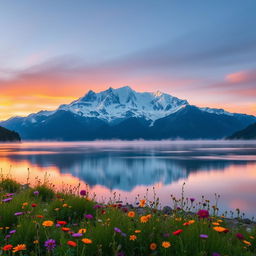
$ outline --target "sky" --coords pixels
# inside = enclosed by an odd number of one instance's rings
[[[256,0],[230,1],[217,0],[213,1],[197,0],[189,1],[171,0],[108,0],[104,1],[92,0],[46,0],[42,1],[36,0],[8,1],[0,0],[0,121],[15,116],[25,116],[36,111],[56,109],[60,104],[68,103],[82,96],[90,89],[97,92],[111,87],[116,88],[128,85],[137,91],[161,91],[186,100],[191,104],[204,107],[224,108],[229,111],[256,115]]]

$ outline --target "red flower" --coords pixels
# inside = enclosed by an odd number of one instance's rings
[[[34,203],[31,204],[32,207],[36,207],[38,205]]]
[[[62,225],[66,225],[68,223],[65,221],[57,221],[57,224]]]
[[[77,245],[77,243],[73,241],[67,241],[68,242],[66,243],[72,247],[76,247]]]
[[[200,218],[208,218],[209,216],[209,212],[207,210],[201,209],[203,210],[199,210],[197,213],[197,214],[199,217]]]
[[[62,231],[66,232],[70,231],[70,228],[63,227],[62,230]]]
[[[237,233],[236,236],[238,239],[243,240],[245,239],[243,234],[239,233]]]
[[[3,249],[5,251],[11,250],[13,247],[11,244],[8,244],[4,246]]]
[[[178,235],[184,231],[181,229],[180,229],[178,230],[174,232],[173,231],[173,235]]]

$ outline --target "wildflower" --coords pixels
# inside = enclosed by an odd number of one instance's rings
[[[38,196],[39,195],[39,191],[35,191],[33,192],[35,196]]]
[[[171,235],[168,233],[164,233],[163,236],[165,237],[169,237]]]
[[[193,203],[195,200],[195,198],[190,198],[191,203]]]
[[[25,202],[21,205],[24,207],[28,205],[28,204],[29,203]]]
[[[87,214],[83,216],[87,219],[93,219],[93,215],[89,214]]]
[[[24,215],[23,214],[23,212],[17,212],[13,214],[16,216]]]
[[[80,237],[84,234],[80,233],[75,233],[71,235],[74,237]]]
[[[13,198],[5,198],[7,199],[3,199],[2,202],[6,203],[11,201]]]
[[[24,244],[19,244],[13,248],[13,252],[18,252],[19,251],[26,250],[26,245]]]
[[[226,230],[226,228],[218,226],[217,227],[213,227],[214,230],[220,233],[227,231]]]
[[[37,218],[44,218],[44,216],[42,215],[36,215]]]
[[[163,241],[162,243],[162,247],[167,248],[169,248],[171,245],[171,243],[167,241]]]
[[[244,235],[240,233],[237,233],[236,236],[238,239],[243,240],[244,239]]]
[[[39,244],[39,241],[38,240],[34,240],[33,243],[35,244]]]
[[[16,230],[11,230],[9,233],[9,234],[13,234],[16,233]]]
[[[63,204],[62,207],[68,207],[68,204]]]
[[[83,228],[81,229],[79,229],[78,233],[82,233],[82,234],[86,233],[87,229]]]
[[[201,209],[203,210],[199,210],[197,213],[197,214],[199,217],[200,218],[208,218],[209,216],[209,212],[207,210]]]
[[[130,235],[129,239],[132,241],[135,241],[137,238],[137,236],[135,235]]]
[[[251,246],[251,242],[247,241],[248,240],[243,240],[243,243],[249,246]]]
[[[146,216],[141,216],[140,218],[140,222],[143,223],[144,223],[148,222],[149,218]]]
[[[184,226],[188,226],[196,222],[194,221],[196,220],[190,220],[187,222],[183,223]]]
[[[67,244],[72,247],[76,247],[77,245],[77,243],[73,241],[67,241]]]
[[[56,241],[52,239],[48,239],[50,240],[45,241],[44,245],[47,249],[49,251],[53,250],[56,246]]]
[[[217,226],[221,225],[220,224],[219,222],[213,222],[212,225]]]
[[[115,232],[120,233],[121,233],[121,230],[119,228],[115,227],[114,230]]]
[[[133,211],[129,211],[127,215],[129,215],[127,216],[132,218],[135,217],[135,212]]]
[[[2,249],[5,251],[8,251],[12,249],[13,247],[13,245],[9,244],[5,245]]]
[[[180,229],[178,230],[174,232],[173,231],[173,235],[178,235],[182,233],[183,231],[184,230]]]
[[[137,233],[141,233],[141,230],[136,230],[133,232]]]
[[[212,256],[221,256],[219,253],[214,252],[213,251]]]
[[[150,250],[156,250],[157,246],[157,244],[155,243],[151,243],[150,246]]]
[[[65,232],[71,231],[70,230],[70,228],[64,227],[63,226],[61,230]]]
[[[86,196],[87,193],[86,190],[81,190],[80,193],[81,196]]]
[[[46,227],[50,227],[53,226],[54,222],[49,220],[47,221],[45,221],[41,224]]]
[[[33,203],[32,202],[31,207],[33,207],[33,208],[37,206],[37,204]]]
[[[207,239],[208,237],[208,235],[204,234],[200,234],[200,236],[199,237],[203,239]]]
[[[87,238],[85,238],[81,240],[83,243],[87,244],[91,244],[92,242],[92,240]]]
[[[102,205],[96,204],[97,205],[93,205],[95,206],[92,208],[97,209],[104,207]]]
[[[146,203],[146,201],[147,200],[144,199],[140,200],[139,206],[141,207],[145,207]]]
[[[68,223],[65,221],[57,221],[57,224],[62,225],[66,225]]]

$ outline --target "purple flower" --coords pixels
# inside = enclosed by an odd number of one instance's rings
[[[115,227],[114,230],[115,232],[120,233],[121,233],[121,230],[119,228]]]
[[[45,241],[44,245],[47,249],[49,251],[53,250],[56,246],[56,241],[52,239],[48,239],[50,240]]]
[[[118,252],[117,256],[125,256],[124,252]]]
[[[87,214],[83,216],[87,219],[93,219],[93,215],[89,214]]]
[[[121,231],[121,235],[125,237],[127,236],[127,234],[122,232]]]
[[[214,252],[213,251],[212,256],[221,256],[221,254]]]
[[[71,237],[77,237],[75,238],[80,237],[84,235],[81,233],[75,233],[71,235],[73,236]]]
[[[164,233],[163,236],[165,237],[169,237],[171,235],[168,233]]]
[[[16,216],[24,215],[23,214],[23,212],[17,212],[13,214]]]
[[[14,195],[14,193],[9,193],[5,195],[5,197],[9,197]]]
[[[39,195],[39,191],[35,191],[33,192],[35,196],[38,196]]]
[[[9,233],[9,234],[13,234],[16,233],[16,230],[11,230]]]
[[[208,237],[208,235],[204,234],[200,234],[200,238],[205,239],[209,238]]]
[[[193,202],[195,201],[195,198],[190,198],[190,201]]]
[[[80,193],[81,196],[86,196],[87,192],[86,190],[81,190]]]
[[[237,233],[236,236],[238,239],[243,240],[244,239],[244,235],[240,233]]]
[[[61,225],[57,223],[55,226],[55,227],[59,228],[57,227],[61,227]]]
[[[96,204],[98,205],[93,205],[95,206],[92,208],[97,209],[104,207],[101,205]]]
[[[3,199],[2,202],[6,203],[11,201],[13,198],[10,197],[10,198]]]
[[[10,238],[12,236],[10,235],[6,235],[5,238],[6,240]]]

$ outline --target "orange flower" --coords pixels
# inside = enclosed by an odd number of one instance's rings
[[[24,244],[18,244],[17,246],[13,248],[13,252],[18,252],[19,251],[26,250],[26,245]]]
[[[243,239],[243,243],[249,246],[251,246],[251,242],[244,240]]]
[[[82,233],[82,234],[86,233],[87,229],[83,228],[81,229],[79,229],[78,233]]]
[[[77,243],[73,241],[67,241],[67,244],[72,247],[76,247],[77,245]]]
[[[217,226],[218,227],[213,227],[214,230],[220,233],[225,232],[227,229],[223,227]]]
[[[3,249],[5,251],[11,250],[13,247],[11,244],[8,244],[4,246]]]
[[[141,233],[141,230],[136,230],[133,232],[137,233]]]
[[[36,215],[37,218],[44,218],[44,216],[42,215]]]
[[[151,243],[150,246],[150,250],[156,250],[157,246],[157,244],[155,243]]]
[[[171,243],[167,241],[163,241],[162,243],[162,247],[167,248],[169,248],[171,245]]]
[[[140,200],[139,206],[141,207],[145,207],[146,203],[146,201],[147,200],[144,199]]]
[[[217,226],[221,225],[220,224],[219,222],[213,222],[212,225]]]
[[[184,223],[183,225],[186,226],[188,226],[196,222],[194,221],[196,220],[189,220],[189,221]]]
[[[137,236],[135,235],[130,235],[130,238],[128,238],[132,241],[136,240],[137,238]]]
[[[92,240],[87,238],[85,238],[81,240],[83,243],[87,244],[91,244],[92,242]]]
[[[129,211],[128,213],[128,217],[132,217],[131,218],[135,217],[135,212],[133,211]]]
[[[148,221],[148,220],[147,216],[141,216],[140,218],[140,222],[143,223],[149,222]]]
[[[50,227],[53,226],[54,222],[49,220],[47,221],[45,221],[41,224],[46,227]]]

